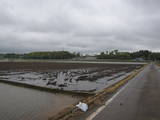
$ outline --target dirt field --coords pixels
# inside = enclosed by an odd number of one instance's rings
[[[0,62],[0,70],[25,70],[23,69],[28,70],[32,70],[36,71],[43,70],[50,70],[65,69],[71,69],[86,68],[101,67],[114,67],[119,68],[123,66],[128,66],[127,64],[123,65],[121,64],[117,65],[119,64],[103,64],[89,63],[91,64],[87,63],[62,63],[46,62]],[[134,65],[128,65],[131,66],[136,66]]]
[[[113,64],[99,64],[79,63],[66,63],[40,62],[0,62],[0,78],[1,80],[12,81],[20,83],[23,83],[32,85],[44,87],[70,91],[93,92],[100,90],[110,85],[111,85],[120,80],[126,76],[131,72],[136,69],[137,69],[143,65],[141,65]]]
[[[55,91],[55,89],[63,92],[66,91],[73,92],[77,95],[71,95],[52,93],[38,91],[21,87],[18,87],[13,85],[9,85],[1,83],[0,89],[6,92],[1,92],[3,100],[1,106],[5,108],[0,116],[5,119],[11,117],[17,119],[22,116],[24,118],[32,119],[34,120],[38,118],[47,118],[57,113],[57,107],[59,112],[60,111],[70,104],[74,104],[82,98],[82,96],[78,96],[77,92],[80,93],[95,93],[109,86],[110,86],[124,78],[134,71],[132,70],[138,69],[144,65],[122,64],[100,64],[78,63],[64,63],[42,62],[0,62],[0,81],[7,81],[4,83],[9,83],[13,82],[16,84],[25,84],[34,86],[35,88],[40,87],[51,89]],[[14,101],[14,105],[18,106],[18,111],[23,111],[25,115],[21,115],[21,112],[15,113],[11,106],[13,106],[8,103],[13,103]],[[23,103],[19,102],[27,100],[25,105],[30,107],[26,109],[28,110],[24,110]],[[15,97],[12,102],[11,95]],[[33,108],[32,107],[32,102],[35,102]],[[68,100],[67,102],[64,102],[64,98]],[[40,96],[37,98],[37,91]],[[11,91],[15,93],[10,95]],[[36,99],[39,99],[40,99],[38,103]],[[33,109],[35,113],[32,115]],[[32,94],[36,91],[34,96]],[[27,98],[23,97],[27,95]],[[6,107],[6,104],[10,106]],[[20,99],[24,98],[24,100]],[[46,112],[42,111],[45,110]],[[49,94],[49,96],[46,95]],[[50,99],[47,98],[52,98]]]

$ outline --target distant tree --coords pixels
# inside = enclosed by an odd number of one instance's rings
[[[157,60],[159,55],[156,53],[157,54],[150,52],[152,51],[146,50],[142,50],[130,53],[131,52],[120,52],[117,50],[112,50],[114,51],[106,52],[107,53],[101,52],[101,54],[96,56],[98,57],[96,58],[101,59],[129,59],[142,58],[146,60],[154,59],[155,58],[156,59],[157,57]]]
[[[151,59],[149,58],[151,55],[153,53],[147,50],[141,50],[136,52],[131,53],[132,58],[142,58],[146,60],[147,60]]]
[[[53,51],[51,52],[35,52],[29,53],[25,55],[27,57],[25,58],[34,59],[69,59],[73,58],[77,56],[77,54],[71,53],[67,51]]]

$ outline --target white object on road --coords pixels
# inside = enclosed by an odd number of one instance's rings
[[[88,105],[85,103],[79,102],[79,104],[75,106],[77,107],[83,111],[84,112],[86,112],[88,109]]]
[[[114,95],[107,101],[105,103],[105,105],[104,105],[99,108],[88,117],[87,116],[86,120],[93,120],[98,114],[104,110],[106,106],[108,106],[120,93],[131,83],[129,82],[122,88]]]

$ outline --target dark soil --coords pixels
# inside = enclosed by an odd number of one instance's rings
[[[0,62],[0,70],[25,70],[40,71],[53,70],[70,69],[88,68],[98,67],[106,69],[106,68],[110,69],[108,68],[114,68],[118,69],[124,67],[122,68],[127,67],[129,69],[133,69],[131,68],[136,66],[140,67],[142,65],[130,65],[124,64],[126,65],[118,64],[101,64],[85,63],[62,63],[46,62]],[[131,70],[127,70],[129,71]]]
[[[33,85],[49,87],[61,89],[76,90],[96,90],[101,89],[106,86],[107,82],[126,74],[132,71],[141,67],[143,65],[137,65],[117,64],[102,64],[82,63],[63,63],[43,62],[0,62],[0,79],[2,80],[18,82],[25,83]],[[100,79],[101,79],[101,83],[95,83]],[[76,88],[75,86],[76,83]]]

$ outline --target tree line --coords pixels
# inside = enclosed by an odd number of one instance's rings
[[[124,60],[128,60],[132,59],[131,60],[135,59],[136,61],[136,59],[147,60],[160,60],[160,52],[152,52],[148,50],[141,50],[134,52],[119,52],[118,50],[115,50],[111,51],[101,52],[100,54],[96,55],[98,59],[117,59]]]
[[[51,51],[45,52],[41,51],[43,52],[33,52],[25,54],[8,53],[6,54],[0,54],[0,58],[14,59],[18,58],[16,59],[71,59],[77,57],[81,56],[80,55],[80,53],[73,53],[66,51]]]
[[[81,58],[85,58],[85,56],[84,56],[79,53],[72,52],[66,51],[49,51],[45,52],[41,51],[43,52],[32,52],[24,54],[9,53],[5,54],[0,54],[0,59],[6,58],[9,59],[66,59]],[[134,60],[138,59],[143,60],[160,60],[160,52],[154,52],[147,50],[141,50],[134,52],[121,52],[117,50],[112,50],[114,51],[108,51],[102,52],[93,56],[97,58],[98,59],[109,59],[126,60]]]

